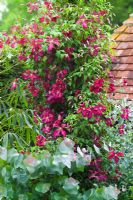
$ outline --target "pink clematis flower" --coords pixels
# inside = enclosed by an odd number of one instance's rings
[[[54,38],[51,36],[47,36],[46,42],[49,44],[48,47],[47,53],[48,52],[49,53],[53,52],[52,51],[55,47],[55,45],[58,46],[60,45],[59,40],[58,38]]]
[[[66,137],[66,132],[65,127],[66,129],[66,124],[62,124],[58,127],[59,128],[55,130],[53,134],[54,138],[56,138],[60,136]]]
[[[38,135],[36,138],[36,145],[40,147],[44,146],[46,143],[46,138],[41,135]]]
[[[17,78],[12,82],[11,86],[12,85],[10,89],[11,90],[15,90],[17,86],[17,84],[18,78]]]

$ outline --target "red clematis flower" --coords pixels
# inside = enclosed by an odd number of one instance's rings
[[[96,79],[93,84],[94,85],[90,86],[90,91],[96,94],[100,93],[102,90],[102,88],[104,84],[104,79],[102,78],[98,79]]]
[[[115,91],[115,87],[114,83],[110,83],[109,86],[108,90],[110,91],[108,92],[114,92]]]
[[[119,157],[124,157],[124,153],[122,152],[117,152],[117,154],[114,150],[110,152],[109,151],[108,159],[110,160],[114,159],[115,163],[117,164],[119,161]]]
[[[4,42],[0,41],[0,48],[3,48],[3,43]]]
[[[126,108],[122,110],[121,118],[125,120],[128,120],[129,118],[129,109]]]

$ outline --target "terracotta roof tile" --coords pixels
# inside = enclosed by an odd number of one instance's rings
[[[129,34],[133,34],[133,30],[132,25],[131,27],[127,27],[125,31],[124,32]]]
[[[128,26],[124,25],[120,27],[115,30],[114,32],[117,33],[125,32],[127,28],[127,27]]]
[[[133,42],[133,34],[129,34],[121,33],[123,34],[118,34],[120,35],[116,37],[115,40],[121,42]]]
[[[112,71],[123,71],[127,70],[128,71],[132,71],[133,69],[133,64],[114,64],[113,69],[112,67]]]
[[[133,24],[133,17],[131,17],[122,23],[125,25],[132,26]]]
[[[120,78],[115,78],[115,86],[118,86],[123,87],[124,83],[123,82],[125,79],[123,78],[124,79]],[[133,86],[133,79],[126,79],[126,80],[126,84],[124,85],[128,86]],[[133,87],[132,87],[132,88],[133,88]]]
[[[117,43],[118,45],[119,46],[115,45],[117,46],[116,49],[119,49],[117,50],[122,49],[133,49],[133,42],[123,42],[125,41]]]
[[[118,100],[125,98],[129,99],[127,100],[132,100],[133,98],[133,94],[126,94],[120,93],[122,94],[118,93],[114,93],[116,94],[114,95],[110,93],[108,96],[113,99]]]
[[[117,49],[119,45],[119,42],[112,42],[110,46],[112,49]]]
[[[125,49],[123,50],[117,50],[116,54],[118,57],[125,56],[133,56],[133,49]]]
[[[120,78],[133,79],[133,71],[112,71],[112,73],[114,76],[114,78]]]
[[[115,31],[112,37],[113,45],[112,43],[113,55],[114,53],[116,57],[116,61],[114,61],[112,72],[113,76],[114,74],[114,79],[116,87],[116,89],[115,94],[109,94],[109,97],[116,99],[123,99],[123,97],[128,97],[129,100],[133,100],[133,14],[131,14],[129,18],[124,23],[123,21],[123,26],[122,26],[115,30]],[[127,80],[126,86],[123,86],[123,79],[126,78]]]
[[[127,86],[121,87],[123,86],[119,87],[121,86],[117,86],[116,88],[115,86],[115,93],[119,93],[128,94],[133,94],[133,87]]]
[[[133,56],[130,56],[126,57],[118,57],[118,63],[125,64],[133,64]]]
[[[112,36],[112,40],[116,40],[117,38],[118,36],[119,38],[119,34],[118,33],[114,33]]]

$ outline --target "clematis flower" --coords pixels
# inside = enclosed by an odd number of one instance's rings
[[[76,90],[74,94],[75,94],[75,97],[78,97],[79,93],[80,95],[81,90],[77,89],[79,90]]]
[[[45,0],[44,4],[48,10],[51,10],[53,7],[52,2],[46,1]]]
[[[120,125],[119,130],[119,134],[122,135],[124,134],[125,128],[125,124],[121,124],[123,125]]]
[[[39,8],[39,3],[37,2],[31,3],[33,2],[30,2],[27,4],[28,8],[28,12],[31,13],[34,11],[37,11]]]
[[[72,31],[63,31],[64,36],[70,38],[72,37]]]
[[[66,69],[63,70],[58,72],[57,74],[57,78],[60,79],[64,79],[64,77],[68,74],[68,70]]]
[[[101,116],[102,116],[102,115],[106,110],[106,106],[103,105],[99,103],[98,105],[92,107],[92,111],[95,116],[98,116],[96,115]]]
[[[102,78],[98,79],[96,79],[93,84],[94,85],[90,86],[90,91],[96,94],[100,93],[101,91],[102,93],[102,88],[104,84],[104,79]]]
[[[23,46],[28,42],[27,38],[23,37],[21,38],[16,42],[19,44],[22,46]]]
[[[38,80],[39,80],[39,76],[37,75],[36,71],[30,70],[26,70],[21,74],[23,75],[21,75],[24,80],[28,80],[28,79],[33,81]]]
[[[36,145],[40,147],[44,146],[46,143],[46,138],[44,136],[40,135],[39,135],[37,136],[36,137]]]
[[[127,86],[128,81],[126,80],[128,79],[124,78],[122,84],[123,82],[123,86]]]
[[[0,49],[3,48],[3,43],[4,42],[0,41]]]
[[[10,90],[15,90],[17,86],[17,84],[18,78],[17,78],[11,83],[11,87]]]
[[[40,116],[42,120],[42,123],[46,123],[45,124],[53,122],[51,123],[53,123],[55,116],[51,109],[49,108],[44,108],[44,109],[41,115]]]
[[[129,118],[129,109],[126,108],[122,110],[121,118],[125,120],[128,120]]]
[[[65,47],[65,49],[64,50],[67,55],[65,56],[65,60],[70,61],[72,60],[72,53],[74,52],[74,48],[70,47]]]
[[[46,125],[42,128],[42,132],[45,134],[46,134],[50,133],[52,128],[48,125]]]
[[[21,61],[26,61],[27,59],[27,58],[24,53],[20,53],[18,56],[18,60]]]
[[[112,125],[113,127],[112,119],[110,118],[106,118],[105,121],[106,125],[111,127]]]
[[[79,18],[79,21],[78,19],[77,24],[81,24],[84,29],[87,29],[88,28],[88,24],[89,20],[85,18],[85,15],[81,15]]]
[[[110,160],[114,159],[115,163],[117,164],[119,161],[119,157],[124,157],[124,153],[122,152],[117,152],[117,154],[114,150],[110,152],[109,151],[108,158]]]
[[[108,91],[110,92],[114,92],[115,91],[115,87],[114,83],[110,83],[109,86]]]
[[[66,129],[66,124],[62,124],[57,128],[59,129],[56,129],[53,133],[54,138],[56,138],[60,136],[66,137],[66,132],[65,127]]]
[[[60,18],[58,15],[57,16],[51,17],[51,21],[54,22],[56,22],[58,18]]]
[[[11,42],[10,38],[9,37],[7,38],[5,43],[8,44],[12,43]]]
[[[40,90],[34,86],[30,87],[29,88],[29,89],[33,97],[37,97],[39,93]]]
[[[59,40],[58,38],[54,38],[51,36],[47,36],[46,42],[49,44],[48,47],[48,48],[47,52],[50,53],[51,53],[51,52],[55,47],[55,45],[58,46],[60,45]]]
[[[39,22],[42,23],[44,22],[45,18],[43,15],[40,19],[39,17]]]
[[[99,149],[101,146],[100,141],[101,143],[100,139],[101,140],[100,136],[94,135],[93,138],[93,142]]]
[[[99,182],[103,182],[107,181],[108,177],[107,176],[107,172],[103,171],[99,171],[95,170],[97,171],[89,170],[89,172],[91,175],[90,174],[89,179],[95,179]]]

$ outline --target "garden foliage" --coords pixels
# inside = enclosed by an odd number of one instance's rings
[[[121,169],[125,173],[124,163],[130,154],[130,149],[121,144],[129,144],[129,140],[126,139],[126,134],[130,140],[131,126],[128,120],[132,120],[132,110],[124,104],[115,108],[111,102],[107,100],[107,91],[114,92],[115,88],[113,79],[107,80],[109,70],[113,58],[109,49],[110,40],[109,33],[111,31],[110,24],[110,5],[104,0],[99,0],[85,1],[81,0],[72,2],[53,0],[52,2],[48,1],[28,2],[28,11],[34,15],[31,21],[23,26],[19,24],[13,26],[10,34],[5,33],[1,33],[0,44],[0,57],[1,61],[0,70],[0,89],[1,93],[0,104],[0,115],[1,125],[0,129],[1,145],[1,163],[2,167],[0,172],[2,177],[0,181],[3,185],[1,187],[5,195],[9,199],[38,199],[74,199],[76,194],[77,198],[81,200],[94,199],[117,199],[119,192],[115,186],[117,184],[120,190],[124,192],[120,193],[119,197],[127,195],[130,200],[132,186],[130,181],[125,183]],[[67,144],[72,144],[71,155],[69,155],[69,148],[64,145],[67,140]],[[19,192],[15,194],[14,188],[17,184]],[[89,154],[89,159],[87,163],[83,161]],[[6,188],[7,183],[10,183],[8,188]],[[125,192],[122,187],[127,188]],[[25,183],[29,186],[25,188]]]

